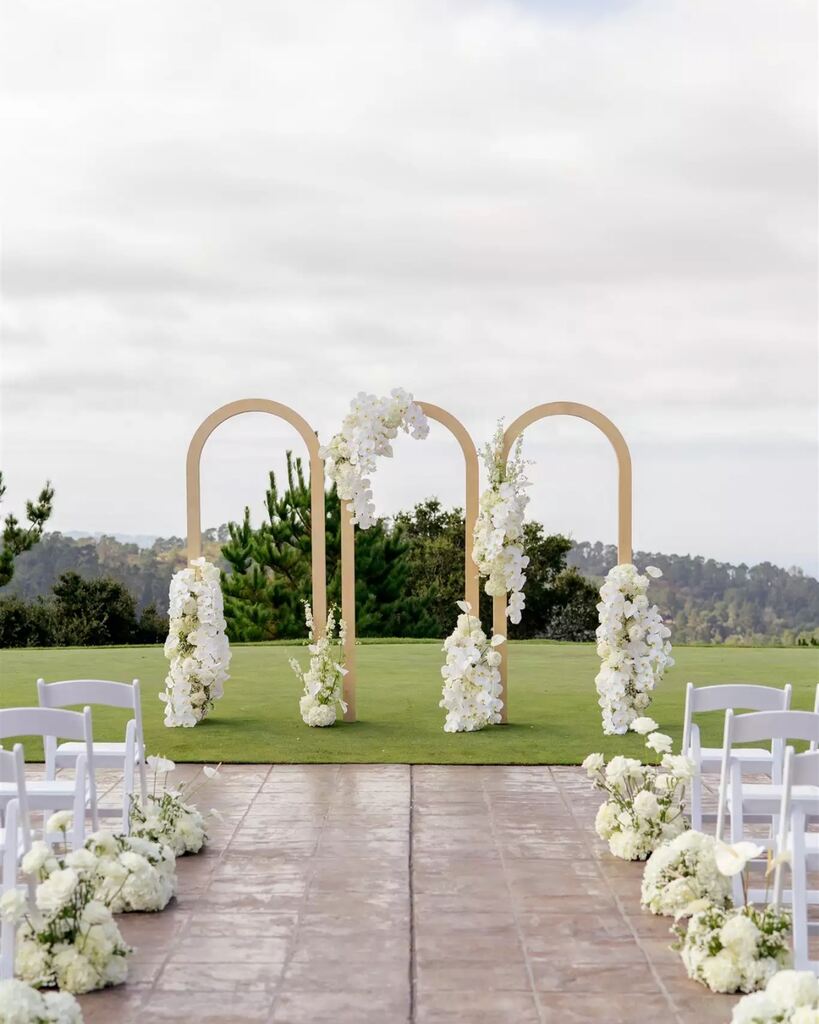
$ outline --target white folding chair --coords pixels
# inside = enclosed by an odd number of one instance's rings
[[[817,684],[814,705],[814,713],[819,714],[819,684]],[[819,744],[815,741],[811,743],[810,749],[815,750],[819,749]]]
[[[105,680],[71,680],[48,683],[38,678],[37,684],[40,707],[59,708],[75,705],[100,705],[130,710],[134,713],[127,723],[124,742],[93,742],[95,770],[111,768],[123,771],[123,796],[121,809],[99,806],[99,816],[111,817],[121,814],[123,835],[129,833],[131,801],[134,791],[135,771],[139,772],[140,792],[144,803],[147,795],[146,769],[139,682],[136,678],[130,684]],[[50,736],[45,738],[45,756],[47,779],[54,779],[58,768],[73,768],[77,757],[84,751],[84,744],[76,742],[65,742],[58,744],[56,737]]]
[[[811,961],[809,953],[809,934],[819,929],[819,921],[808,921],[808,906],[819,904],[819,890],[808,888],[808,871],[819,870],[819,833],[807,831],[808,815],[819,813],[819,750],[815,749],[797,755],[792,747],[788,747],[786,753],[780,809],[780,829],[777,844],[777,854],[789,853],[792,889],[783,892],[784,863],[780,860],[775,873],[773,901],[776,906],[785,901],[792,904],[794,969],[799,970],[812,970],[819,973],[819,960]]]
[[[16,744],[12,752],[0,748],[0,784],[14,785],[16,796],[5,803],[0,818],[2,825],[0,829],[0,865],[2,869],[0,880],[0,895],[17,886],[18,870],[21,858],[31,848],[31,838],[22,744]],[[14,948],[16,923],[3,920],[0,924],[0,981],[12,978],[14,971]],[[28,886],[32,895],[33,883]]]
[[[29,809],[49,813],[56,810],[71,810],[73,814],[72,843],[75,848],[83,845],[85,834],[85,812],[90,812],[93,829],[99,828],[96,795],[91,708],[86,706],[82,712],[34,707],[0,709],[0,741],[10,737],[40,736],[44,739],[53,736],[82,742],[85,750],[76,758],[74,779],[59,779],[28,781],[26,785]],[[0,808],[16,797],[16,787],[0,782]]]
[[[702,772],[719,773],[722,763],[722,748],[701,747],[699,725],[692,719],[695,714],[707,712],[733,710],[764,711],[789,710],[793,687],[787,683],[783,689],[753,684],[726,684],[698,687],[688,682],[686,692],[682,753],[693,760],[697,770],[690,785],[690,811],[692,828],[701,832],[704,821],[714,821],[717,815],[702,812]],[[748,772],[772,774],[774,769],[774,754],[771,748],[737,748],[735,755],[742,769]]]

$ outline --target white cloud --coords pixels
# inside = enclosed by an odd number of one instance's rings
[[[617,422],[635,449],[637,544],[749,560],[765,558],[817,568],[815,11],[813,5],[721,0],[710,5],[492,2],[224,3],[31,3],[14,5],[3,34],[4,338],[3,460],[13,505],[51,475],[58,485],[57,526],[181,533],[184,449],[198,421],[223,401],[257,394],[293,404],[324,436],[334,429],[352,392],[404,385],[462,418],[480,444],[499,414],[510,418],[539,401],[566,399],[597,405]],[[582,536],[613,537],[610,452],[580,424],[547,425],[533,430],[530,445],[543,469],[533,511],[550,525]],[[204,520],[214,523],[259,500],[268,465],[280,465],[284,427],[229,425],[207,451]],[[432,441],[422,452],[408,442],[377,480],[381,507],[386,511],[433,491],[458,501],[448,446]]]

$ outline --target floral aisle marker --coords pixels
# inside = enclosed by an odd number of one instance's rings
[[[170,659],[170,668],[165,682],[166,690],[158,696],[165,704],[165,725],[169,727],[192,727],[205,718],[217,700],[223,696],[223,685],[229,677],[230,650],[226,632],[219,570],[204,558],[197,558],[186,568],[175,573],[170,583],[169,634],[165,644],[165,655]]]
[[[362,529],[368,529],[374,522],[375,508],[368,475],[376,471],[376,459],[381,456],[391,457],[393,453],[391,442],[397,435],[400,429],[417,439],[425,439],[430,431],[426,415],[411,394],[400,388],[394,388],[389,396],[381,397],[361,392],[352,400],[349,412],[343,421],[341,431],[333,436],[328,444],[321,447],[320,454],[326,463],[326,472],[336,485],[339,496],[352,516],[351,521]]]
[[[484,589],[487,595],[507,597],[506,617],[513,623],[519,623],[525,606],[524,588],[526,581],[525,571],[530,561],[523,548],[523,527],[525,510],[529,500],[525,489],[531,485],[526,477],[527,462],[522,455],[522,435],[518,438],[513,452],[507,461],[503,458],[504,436],[503,424],[500,420],[491,442],[480,452],[489,478],[489,486],[480,497],[479,512],[474,531],[473,559],[481,576],[487,577]]]
[[[603,663],[595,681],[602,713],[604,734],[626,734],[632,722],[650,705],[652,691],[667,669],[673,666],[669,629],[663,622],[656,605],[650,605],[647,595],[650,578],[659,578],[663,573],[655,567],[648,567],[644,576],[631,564],[617,565],[610,570],[600,591],[601,601],[597,606],[600,624],[596,630],[597,652]]]
[[[791,913],[775,906],[755,907],[747,903],[748,885],[745,870],[747,863],[763,853],[763,847],[748,841],[728,844],[716,839],[714,852],[717,869],[728,878],[741,874],[746,905],[728,908],[712,904],[703,906],[692,915],[687,923],[681,922],[674,927],[679,940],[676,945],[690,978],[703,984],[713,991],[723,993],[752,992],[764,987],[778,971],[790,965],[791,958],[789,936],[791,925]],[[767,878],[775,865],[776,860],[769,860]]]
[[[304,722],[310,727],[327,727],[335,724],[338,709],[344,712],[347,706],[342,697],[343,676],[348,673],[344,665],[344,646],[346,638],[346,626],[344,620],[336,618],[337,608],[331,608],[328,615],[324,634],[317,639],[314,635],[314,623],[310,604],[305,601],[305,619],[308,631],[310,659],[308,668],[303,671],[297,659],[292,658],[289,663],[293,671],[303,683],[304,691],[300,701],[300,711]]]
[[[192,802],[192,798],[207,782],[219,777],[218,767],[205,765],[193,780],[171,789],[167,788],[168,775],[176,769],[175,762],[163,757],[151,756],[147,760],[154,773],[154,787],[144,803],[137,797],[132,797],[130,820],[131,836],[141,838],[160,845],[167,845],[177,857],[187,854],[200,852],[207,843],[206,818]],[[158,792],[158,777],[164,775],[163,782]],[[209,815],[218,817],[218,812],[212,808]]]
[[[467,602],[459,600],[458,605],[462,612],[458,617],[455,631],[445,640],[443,649],[446,653],[446,661],[441,671],[444,680],[442,696],[439,706],[447,711],[444,727],[445,732],[477,731],[491,724],[500,724],[502,707],[500,674],[498,667],[502,658],[496,649],[506,639],[501,636],[494,636],[488,641],[479,619],[471,614],[471,605]]]
[[[58,856],[46,842],[36,841],[22,859],[22,870],[38,879],[34,909],[29,909],[26,894],[18,889],[9,889],[0,902],[0,912],[5,920],[18,924],[14,972],[25,982],[37,988],[58,988],[76,995],[125,982],[127,975],[130,949],[123,940],[108,903],[97,897],[97,857],[85,847]],[[47,833],[62,831],[64,838],[72,820],[70,812],[57,812],[47,823]]]
[[[731,1024],[817,1024],[819,1020],[819,978],[811,971],[781,970],[771,978],[764,990],[743,997],[733,1008]]]
[[[670,754],[671,740],[664,734],[652,730],[645,742],[649,749],[664,751],[660,766],[644,765],[640,760],[619,755],[606,762],[602,753],[589,754],[582,765],[596,788],[604,791],[609,795],[597,812],[595,826],[598,836],[608,842],[610,853],[624,860],[643,860],[664,842],[674,838],[686,829],[686,823],[683,812],[686,786],[694,771],[694,766],[688,757]]]
[[[176,892],[176,857],[172,849],[165,842],[156,842],[133,835],[117,835],[104,831],[99,831],[89,836],[84,846],[98,858],[97,869],[98,881],[95,896],[107,904],[114,914],[129,912],[156,912],[164,909]]]
[[[699,831],[687,830],[655,850],[647,861],[642,879],[641,902],[652,914],[678,917],[687,916],[696,909],[701,909],[701,901],[723,907],[732,905],[730,879],[719,871],[716,863],[714,838]]]
[[[41,992],[24,982],[16,979],[0,980],[0,1024],[83,1024],[82,1012],[79,1004],[73,995],[68,992]]]

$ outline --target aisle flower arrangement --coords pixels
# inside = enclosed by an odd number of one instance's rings
[[[489,595],[507,597],[506,615],[512,623],[519,623],[525,606],[524,588],[526,581],[525,570],[530,562],[523,545],[525,510],[529,500],[526,490],[530,485],[526,475],[526,462],[522,453],[522,436],[518,438],[515,447],[508,460],[503,458],[504,429],[500,421],[492,440],[483,449],[481,455],[490,483],[480,498],[479,512],[474,529],[473,559],[481,576],[487,577],[483,590]]]
[[[98,860],[95,854],[84,848],[59,855],[45,842],[36,841],[22,859],[23,871],[38,878],[34,909],[29,908],[25,893],[18,889],[7,890],[0,905],[3,918],[18,925],[14,973],[23,981],[37,988],[58,988],[74,994],[80,994],[126,981],[130,949],[123,940],[108,903],[97,896],[98,879],[97,872]],[[49,820],[46,831],[66,833],[71,821],[70,812],[59,812]]]
[[[650,578],[659,578],[662,574],[658,568],[648,567],[645,574],[640,574],[634,565],[617,565],[610,570],[600,591],[601,600],[597,607],[600,623],[596,631],[597,651],[602,663],[595,681],[602,713],[604,734],[625,734],[635,718],[642,714],[651,702],[651,693],[666,671],[674,665],[669,628],[664,624],[656,605],[650,605],[647,594]]]
[[[379,397],[361,392],[352,400],[349,412],[342,422],[341,430],[332,437],[329,443],[320,448],[321,458],[325,460],[326,472],[337,488],[339,497],[351,514],[351,521],[362,529],[368,529],[374,522],[375,508],[368,474],[375,472],[377,457],[393,457],[392,441],[401,429],[416,439],[425,439],[430,427],[426,416],[411,394],[400,388],[394,388],[388,396]]]
[[[711,905],[693,914],[687,924],[680,923],[676,928],[679,940],[677,945],[689,977],[720,993],[752,992],[765,986],[776,972],[790,964],[789,935],[792,920],[788,912],[771,906],[758,909],[751,905],[735,908],[727,908]]]
[[[205,765],[194,779],[175,788],[167,788],[168,775],[177,769],[175,763],[167,758],[152,756],[147,759],[154,772],[153,790],[144,802],[138,797],[132,798],[130,818],[130,835],[162,845],[167,845],[177,857],[190,853],[197,853],[207,844],[206,818],[192,802],[192,798],[205,783],[218,777],[218,768]],[[158,785],[159,775],[164,776],[162,784]]]
[[[695,908],[699,909],[702,901],[722,907],[730,906],[731,902],[731,880],[718,870],[715,855],[715,841],[713,837],[694,830],[687,830],[655,850],[648,859],[643,874],[641,896],[642,905],[654,914],[677,917],[688,915]]]
[[[97,857],[97,883],[95,897],[108,905],[114,914],[129,912],[156,912],[165,908],[176,891],[176,858],[172,849],[164,842],[156,842],[133,835],[117,835],[100,830],[88,837],[84,846]]]
[[[23,981],[16,979],[0,980],[0,1024],[84,1024],[80,1005],[70,992],[39,991]]]
[[[314,635],[314,623],[310,604],[305,601],[305,619],[308,630],[308,649],[310,656],[308,668],[304,671],[296,658],[291,658],[289,664],[294,672],[303,684],[303,694],[300,699],[300,711],[304,722],[310,727],[328,727],[335,723],[339,709],[343,714],[347,706],[343,699],[343,678],[348,673],[344,665],[344,646],[346,638],[346,626],[344,620],[337,617],[337,609],[331,608],[328,614],[324,633],[316,639]]]
[[[645,765],[638,759],[617,755],[606,764],[603,754],[591,753],[582,764],[595,788],[603,790],[609,795],[597,812],[595,826],[598,836],[608,842],[610,853],[624,860],[643,860],[664,842],[677,836],[687,828],[683,812],[686,786],[694,771],[694,766],[690,759],[664,752],[660,766]],[[646,747],[655,750],[670,750],[671,739],[664,734],[654,731],[647,736]]]
[[[501,698],[500,654],[496,649],[505,639],[498,635],[488,639],[481,627],[480,620],[471,614],[471,604],[459,600],[460,614],[454,631],[445,641],[442,649],[446,652],[446,660],[441,672],[444,681],[440,707],[446,710],[444,732],[472,732],[500,722],[503,704]]]
[[[764,990],[744,996],[733,1008],[731,1024],[817,1024],[819,1020],[819,978],[811,971],[782,970],[775,974],[768,982]]]
[[[169,633],[164,649],[171,666],[165,681],[165,691],[158,695],[165,705],[165,725],[169,727],[192,727],[205,718],[217,700],[222,697],[231,656],[226,632],[219,569],[204,558],[199,558],[172,576],[169,594]]]

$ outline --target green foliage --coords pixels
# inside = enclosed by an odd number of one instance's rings
[[[222,555],[232,570],[221,575],[230,640],[264,640],[303,637],[305,633],[303,603],[311,598],[311,515],[309,482],[305,479],[302,462],[287,452],[287,489],[280,494],[274,472],[270,474],[265,500],[266,519],[257,527],[253,527],[248,507],[241,523],[227,523],[230,540],[222,548]],[[421,601],[408,588],[408,542],[401,528],[391,528],[381,519],[368,530],[356,532],[356,574],[357,633],[362,637],[393,636],[416,637],[434,635],[434,621],[426,612]],[[340,502],[334,486],[325,494],[328,601],[340,603]]]
[[[52,602],[45,601],[41,598],[29,602],[15,595],[0,597],[0,648],[50,646],[54,643],[55,629],[55,616]]]
[[[14,574],[15,560],[19,555],[31,549],[41,537],[45,524],[52,514],[54,491],[48,481],[41,491],[36,502],[26,501],[26,517],[30,526],[23,528],[13,513],[5,517],[2,539],[3,543],[0,549],[0,588],[10,582]],[[0,501],[6,490],[2,472],[0,472]]]
[[[55,634],[56,643],[60,646],[93,646],[134,642],[137,637],[138,627],[134,599],[125,587],[117,581],[109,578],[86,580],[74,571],[62,575],[54,588]]]

